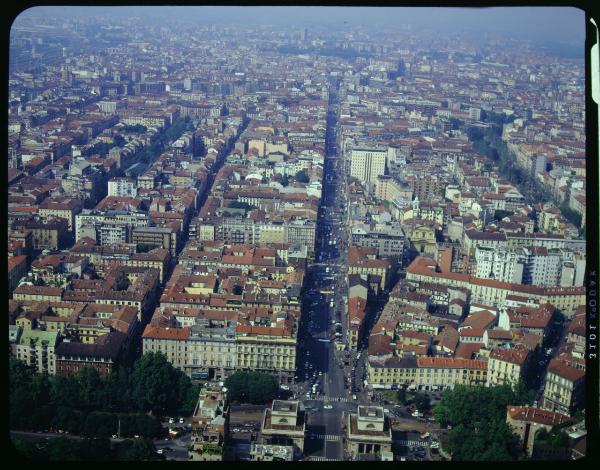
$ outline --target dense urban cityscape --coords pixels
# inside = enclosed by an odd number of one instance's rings
[[[583,49],[465,31],[442,34],[401,21],[391,27],[341,26],[214,23],[202,17],[202,7],[182,7],[179,15],[145,17],[147,6],[132,14],[73,14],[66,8],[29,9],[16,19],[10,32],[8,142],[8,208],[9,420],[14,451],[31,460],[361,461],[571,460],[585,457],[586,233],[585,75]]]

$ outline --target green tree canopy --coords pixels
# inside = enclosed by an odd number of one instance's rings
[[[274,399],[277,395],[279,386],[276,378],[271,375],[257,372],[247,372],[237,371],[225,380],[225,385],[228,389],[228,394],[231,400],[243,403],[264,404]]]
[[[144,126],[139,124],[135,124],[137,125],[127,125],[123,128],[126,132],[142,134],[147,132],[147,127]]]
[[[508,217],[514,214],[515,213],[511,211],[501,210],[496,210],[494,214],[494,218],[499,221],[501,221],[503,218]]]
[[[122,147],[126,144],[126,140],[125,139],[122,135],[118,134],[113,137],[113,145],[118,147]]]
[[[173,403],[177,402],[177,390],[173,385],[177,383],[178,375],[166,359],[162,353],[155,353],[151,352],[145,354],[135,363],[132,376],[133,398],[139,405],[143,411],[152,410],[162,413],[172,409]]]
[[[420,412],[424,412],[430,410],[431,408],[431,402],[429,396],[425,394],[419,394],[421,393],[414,395],[414,402],[416,407]]]
[[[157,437],[162,436],[163,430],[157,417],[143,414],[149,411],[187,415],[192,413],[198,397],[199,387],[194,387],[184,373],[176,369],[159,353],[148,353],[134,363],[133,369],[121,367],[102,377],[94,368],[84,368],[71,377],[41,375],[12,356],[9,361],[10,378],[9,383],[9,412],[11,429],[36,430],[52,428],[92,437],[113,435],[117,430],[117,419],[132,423],[128,430],[127,426],[122,427],[123,436],[136,434]]]
[[[523,384],[519,383],[514,387],[507,385],[495,387],[479,387],[458,386],[444,394],[442,400],[435,409],[436,419],[442,426],[452,425],[449,435],[448,451],[452,454],[452,460],[505,460],[515,458],[517,453],[516,437],[506,422],[506,405],[519,405],[530,403],[533,399],[533,393],[525,388]]]
[[[303,183],[309,183],[310,181],[310,179],[306,170],[299,170],[295,175],[295,179],[300,182]]]
[[[247,211],[257,208],[255,206],[245,202],[237,201],[232,201],[229,203],[229,207],[232,208],[244,209]]]

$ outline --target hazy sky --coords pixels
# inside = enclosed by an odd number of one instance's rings
[[[503,32],[511,36],[525,37],[577,43],[582,43],[585,36],[585,12],[573,7],[504,7],[500,8],[372,7],[289,7],[257,6],[243,7],[219,6],[121,7],[65,7],[37,7],[26,11],[21,15],[40,14],[46,15],[56,13],[63,17],[86,15],[111,15],[116,13],[121,18],[128,15],[135,16],[147,16],[155,20],[171,18],[183,18],[187,20],[197,20],[200,24],[215,23],[275,24],[302,27],[313,25],[337,24],[345,29],[349,29],[354,25],[389,26],[411,22],[414,28],[430,27],[435,28],[441,32],[455,30]]]

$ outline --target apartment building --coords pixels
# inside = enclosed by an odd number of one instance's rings
[[[476,276],[483,279],[494,279],[505,282],[516,283],[522,283],[527,261],[527,256],[525,252],[510,251],[483,246],[476,246],[475,253],[476,267]]]
[[[544,391],[542,401],[542,408],[551,411],[570,416],[578,409],[583,408],[585,401],[585,367],[575,367],[574,363],[562,357],[556,357],[551,360],[547,370]]]
[[[376,185],[377,177],[385,174],[388,150],[383,148],[355,147],[351,150],[350,157],[350,176],[358,179],[362,184]]]
[[[494,386],[507,384],[514,385],[525,378],[532,356],[529,350],[524,347],[518,345],[510,349],[505,349],[499,348],[490,352],[487,364],[487,379],[486,386]]]
[[[137,181],[124,178],[113,178],[108,181],[108,196],[129,197],[137,197]]]
[[[85,367],[90,367],[94,368],[102,375],[108,375],[115,367],[119,365],[126,353],[126,346],[129,342],[126,334],[119,331],[112,331],[98,337],[92,344],[88,343],[73,342],[64,340],[55,348],[56,360],[56,375],[70,376],[75,374]]]
[[[237,369],[237,350],[235,326],[237,322],[229,315],[211,315],[211,318],[196,319],[195,323],[190,329],[190,335],[188,343],[188,353],[185,366],[185,373],[193,379],[224,380]]]
[[[13,291],[18,285],[20,280],[27,274],[28,270],[28,264],[26,255],[20,255],[16,256],[8,256],[8,293],[9,297],[12,296]]]
[[[152,352],[156,352],[164,354],[171,365],[185,373],[188,361],[188,348],[190,336],[190,328],[157,327],[152,325],[147,325],[142,335],[142,353]]]
[[[34,329],[24,328],[16,347],[16,358],[28,365],[33,367],[38,373],[47,373],[53,376],[57,371],[57,363],[55,350],[58,344],[58,333]]]
[[[466,385],[470,386],[485,385],[487,378],[487,361],[447,357],[405,356],[403,357],[393,356],[383,360],[370,358],[367,366],[368,382],[375,388],[394,388],[398,386],[405,386],[420,390],[440,390],[451,389],[458,385]]]
[[[142,213],[119,210],[96,211],[94,210],[84,210],[76,216],[76,241],[81,240],[85,236],[97,241],[101,245],[112,245],[118,243],[131,243],[132,239],[132,229],[135,227],[148,227],[150,224],[150,216],[146,213]]]
[[[359,247],[372,247],[377,249],[377,256],[381,258],[385,257],[390,258],[402,259],[405,245],[405,236],[399,224],[389,223],[391,224],[378,224],[373,231],[367,224],[353,227],[351,233],[352,245]]]
[[[52,218],[54,217],[63,219],[67,221],[68,230],[73,231],[75,224],[75,217],[83,210],[83,204],[80,199],[64,198],[58,199],[46,198],[38,207],[38,213],[41,218],[46,219]]]
[[[568,316],[572,315],[578,306],[585,304],[585,290],[581,287],[564,287],[523,285],[488,279],[483,279],[473,276],[457,272],[440,272],[436,262],[430,259],[418,256],[406,269],[406,280],[433,283],[469,289],[472,302],[490,305],[501,304],[505,301],[508,295],[526,296],[544,303],[550,303],[555,307]]]
[[[256,326],[237,324],[236,329],[236,361],[238,370],[267,372],[277,376],[281,384],[293,384],[296,371],[296,338],[289,329],[282,327]]]

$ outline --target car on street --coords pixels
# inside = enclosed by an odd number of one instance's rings
[[[328,410],[333,409],[333,406],[328,404],[326,405],[324,405],[323,408]]]

